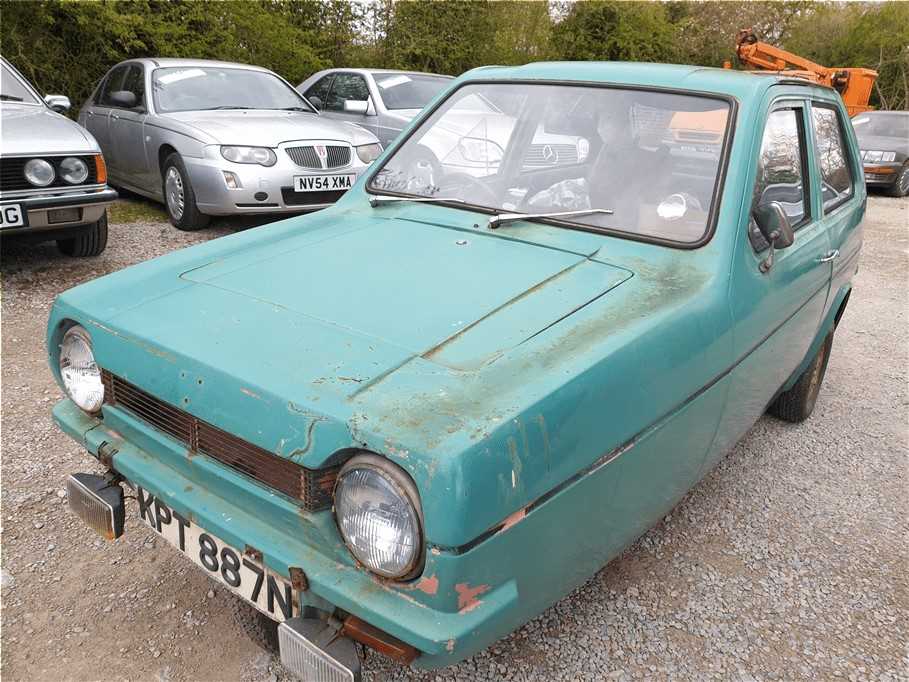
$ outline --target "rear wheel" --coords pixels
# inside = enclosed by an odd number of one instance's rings
[[[909,195],[909,160],[902,167],[896,180],[887,190],[891,196],[900,197]]]
[[[182,159],[178,153],[174,152],[166,158],[163,168],[163,193],[170,222],[178,229],[185,231],[193,231],[201,229],[207,226],[211,217],[202,213],[198,208],[195,195],[189,177]]]
[[[278,635],[278,624],[238,597],[233,597],[230,603],[230,607],[233,617],[246,635],[261,648],[270,653],[277,654],[279,650]]]
[[[65,255],[77,257],[91,257],[99,255],[105,250],[108,236],[108,221],[106,211],[100,219],[84,228],[76,236],[56,240],[59,251]]]
[[[802,422],[810,416],[814,408],[826,370],[832,347],[833,335],[832,330],[826,338],[812,361],[799,378],[792,388],[780,394],[770,406],[767,412],[783,420],[795,423]]]

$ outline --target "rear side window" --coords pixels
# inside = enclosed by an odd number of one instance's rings
[[[794,228],[808,217],[807,191],[804,172],[805,136],[800,108],[776,109],[770,113],[765,127],[758,164],[753,200],[753,210],[773,202],[780,202]]]
[[[844,139],[842,123],[836,109],[814,105],[812,109],[812,115],[818,164],[821,176],[821,189],[824,213],[827,213],[849,199],[853,193],[853,180]]]

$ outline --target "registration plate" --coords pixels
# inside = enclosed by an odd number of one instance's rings
[[[26,214],[22,209],[20,204],[8,204],[0,207],[0,229],[4,228],[22,226],[26,226]]]
[[[303,175],[294,177],[294,191],[301,192],[332,191],[345,190],[350,189],[355,182],[357,178],[356,174],[340,174],[338,175]]]
[[[153,530],[209,574],[212,578],[221,583],[275,621],[282,622],[300,613],[299,595],[286,580],[263,566],[261,562],[238,550],[170,508],[154,496],[137,486],[140,518]]]

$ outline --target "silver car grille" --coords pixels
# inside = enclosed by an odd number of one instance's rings
[[[532,144],[529,149],[524,162],[524,166],[539,167],[574,164],[578,163],[578,155],[577,146],[570,144]]]
[[[351,161],[351,150],[350,146],[332,145],[306,145],[308,146],[290,147],[286,149],[287,154],[296,165],[306,168],[315,169],[331,169],[343,167],[349,165]]]

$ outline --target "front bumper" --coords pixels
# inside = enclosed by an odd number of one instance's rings
[[[0,207],[17,204],[28,217],[28,225],[3,229],[0,234],[5,235],[33,234],[39,232],[72,228],[96,222],[102,217],[108,206],[116,200],[119,194],[113,189],[105,185],[85,189],[22,195],[8,194],[0,194]],[[78,215],[75,219],[56,221],[52,212],[59,209],[78,209]]]
[[[199,210],[208,215],[262,214],[273,213],[298,213],[320,209],[332,205],[344,192],[294,192],[294,177],[302,175],[333,175],[354,174],[359,178],[370,166],[361,162],[357,156],[355,149],[351,148],[351,163],[342,167],[317,170],[298,166],[288,156],[285,147],[299,146],[313,142],[295,142],[284,145],[276,149],[277,161],[271,168],[254,164],[238,164],[223,159],[218,146],[206,148],[203,158],[183,157]],[[225,178],[225,172],[232,173],[239,181],[240,187],[235,189],[229,188]]]
[[[869,164],[864,165],[864,174],[866,185],[881,187],[888,187],[894,184],[899,176],[902,165],[900,162],[885,163]]]
[[[423,580],[403,585],[382,581],[355,564],[339,536],[330,511],[307,513],[289,500],[275,494],[201,454],[189,454],[183,446],[116,407],[105,406],[103,420],[86,415],[67,399],[54,406],[53,417],[57,425],[130,483],[151,492],[180,514],[236,547],[252,546],[259,550],[267,567],[290,580],[292,566],[303,570],[309,586],[301,595],[301,608],[307,605],[329,614],[340,608],[421,651],[414,666],[432,668],[449,665],[485,647],[521,623],[516,585],[511,580],[494,587],[482,586],[482,608],[475,598],[466,608],[460,599],[471,578],[451,590],[452,599],[443,605],[439,578],[452,574],[454,557],[428,552]]]

